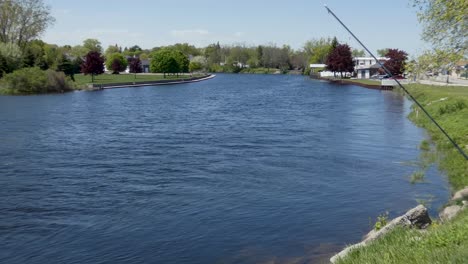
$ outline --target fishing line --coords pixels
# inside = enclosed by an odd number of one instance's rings
[[[392,78],[398,85],[417,105],[426,115],[438,128],[448,139],[464,158],[468,161],[468,155],[464,151],[448,134],[428,112],[413,96],[396,78]],[[388,76],[393,77],[393,74],[385,67],[383,63],[378,60],[377,58],[354,34],[335,14],[326,4],[325,7],[327,9],[328,13],[332,15],[353,37],[376,61],[384,70],[388,75]]]

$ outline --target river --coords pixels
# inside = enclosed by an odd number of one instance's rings
[[[416,205],[416,199],[429,200],[433,214],[449,198],[447,178],[433,167],[427,171],[424,184],[411,184],[408,177],[417,169],[407,163],[418,160],[420,143],[426,136],[423,130],[414,126],[407,118],[411,103],[400,95],[348,85],[335,85],[299,76],[273,75],[221,75],[211,80],[190,84],[31,96],[0,96],[0,263],[308,263],[327,258],[346,244],[356,242],[370,229],[376,217],[386,211],[395,216]]]

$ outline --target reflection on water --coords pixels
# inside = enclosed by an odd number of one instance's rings
[[[415,198],[433,195],[432,207],[435,211],[448,197],[446,180],[432,167],[426,174],[424,184],[411,185],[407,178],[415,169],[402,163],[419,158],[418,146],[425,134],[406,119],[409,103],[399,95],[351,86],[339,86],[295,76],[220,75],[213,80],[186,85],[124,89],[29,97],[0,97],[0,211],[0,263],[304,263],[321,261],[346,244],[357,241],[369,228],[369,220],[386,211],[393,215],[401,214],[416,203]]]

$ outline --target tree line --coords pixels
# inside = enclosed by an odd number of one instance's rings
[[[202,71],[217,72],[275,72],[284,73],[293,70],[299,73],[309,74],[309,64],[328,64],[327,69],[339,73],[352,71],[352,58],[368,55],[362,50],[354,49],[344,43],[339,43],[336,38],[319,38],[308,41],[300,48],[294,49],[287,45],[279,46],[272,44],[252,46],[241,44],[223,45],[218,42],[204,47],[196,47],[187,43],[179,43],[168,46],[144,49],[137,45],[126,47],[111,45],[104,50],[100,41],[96,39],[85,39],[81,45],[72,46],[68,45],[60,46],[43,42],[39,38],[55,20],[51,15],[51,9],[41,0],[1,0],[0,5],[0,78],[23,68],[33,68],[44,72],[48,70],[62,72],[73,81],[74,74],[83,73],[93,76],[104,72],[104,65],[111,72],[116,74],[127,70],[132,73],[138,73],[143,71],[142,63],[150,61],[149,71],[167,74]],[[463,0],[455,0],[449,3],[437,0],[410,0],[420,8],[419,17],[424,26],[424,38],[437,48],[433,51],[425,52],[420,58],[414,59],[407,65],[405,63],[407,56],[406,52],[393,49],[378,49],[379,56],[391,57],[391,61],[385,65],[397,74],[401,74],[406,66],[408,70],[415,72],[440,67],[450,68],[457,61],[466,57],[466,29],[465,16],[467,8]],[[446,26],[452,23],[456,25],[449,31]]]

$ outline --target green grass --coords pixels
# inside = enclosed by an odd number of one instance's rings
[[[372,85],[381,85],[381,81],[380,80],[376,80],[360,79],[346,79],[347,82],[351,82],[363,84]]]
[[[369,246],[354,251],[343,260],[338,263],[343,264],[390,263],[413,263],[417,264],[436,263],[467,263],[468,255],[468,210],[466,210],[450,223],[441,225],[435,224],[425,232],[406,229],[397,229]],[[465,151],[468,151],[468,87],[452,87],[411,84],[406,86],[414,96]],[[409,117],[414,123],[426,129],[430,137],[430,142],[421,142],[422,155],[429,159],[436,160],[440,169],[447,174],[453,192],[468,186],[468,163],[439,130],[415,104]],[[418,171],[411,176],[411,181],[417,182],[424,179],[423,174]],[[436,146],[434,151],[430,146],[432,142]]]
[[[434,86],[412,84],[407,86],[409,90],[413,95],[427,110],[434,118],[459,145],[468,153],[468,87],[456,87]],[[427,130],[432,142],[435,144],[439,163],[439,168],[446,173],[453,190],[456,191],[468,185],[468,163],[449,141],[440,131],[418,107],[414,105],[413,110],[409,117],[416,124]]]
[[[158,75],[137,74],[135,79],[135,74],[119,74],[115,75],[111,74],[103,74],[101,75],[95,76],[94,84],[106,84],[117,83],[136,82],[155,81],[162,80],[179,79],[191,77],[188,75],[179,75],[179,77],[172,75],[171,76],[167,75],[165,79],[162,74]],[[75,75],[76,85],[83,85],[92,83],[90,75],[78,74],[80,75]],[[199,75],[194,75],[195,77]]]
[[[468,210],[466,210],[451,222],[443,225],[435,223],[425,232],[400,228],[395,230],[367,247],[353,251],[344,259],[337,262],[340,264],[365,264],[382,263],[389,264],[404,263],[421,264],[438,263],[442,264],[449,263],[465,263],[468,258]]]
[[[349,83],[363,84],[370,85],[381,85],[381,81],[379,80],[361,79],[342,79],[344,82]],[[337,75],[337,78],[329,77],[325,79],[336,80],[340,80]]]

